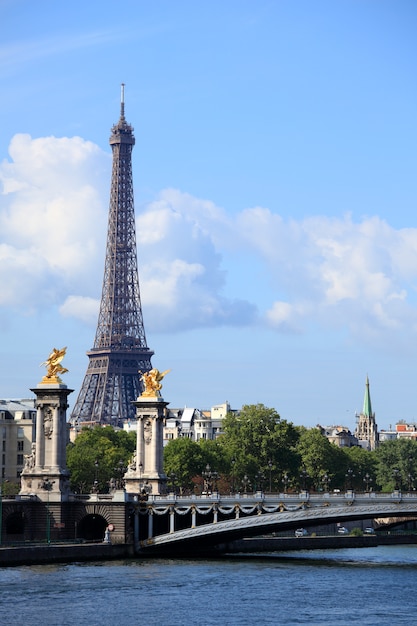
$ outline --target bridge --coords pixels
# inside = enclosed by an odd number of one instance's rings
[[[261,492],[226,496],[215,493],[205,496],[149,496],[147,501],[135,501],[130,511],[134,522],[134,538],[136,551],[139,555],[154,554],[188,554],[206,552],[213,548],[226,550],[229,543],[238,539],[246,538],[303,527],[307,527],[357,520],[400,517],[417,517],[417,495],[412,492],[403,493],[399,491],[386,494],[372,492],[362,493],[353,492],[312,494],[305,491],[295,494],[265,494]]]

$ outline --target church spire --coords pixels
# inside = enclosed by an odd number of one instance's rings
[[[369,378],[367,375],[366,380],[366,385],[364,399],[363,409],[362,413],[367,417],[371,417],[372,415],[372,410],[370,393],[369,384]]]
[[[361,447],[370,450],[374,450],[377,446],[379,442],[379,437],[377,425],[375,419],[375,414],[372,410],[371,400],[369,386],[369,379],[367,375],[366,380],[366,384],[363,409],[360,415],[359,414],[355,434]]]

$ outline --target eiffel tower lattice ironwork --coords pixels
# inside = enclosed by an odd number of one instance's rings
[[[152,370],[151,359],[153,353],[147,346],[141,306],[138,272],[131,156],[135,140],[132,127],[126,122],[124,114],[124,85],[122,85],[120,120],[112,128],[109,142],[112,148],[113,158],[107,240],[106,256],[101,301],[94,346],[87,354],[89,362],[85,377],[71,416],[72,423],[90,421],[105,424],[117,424],[135,416],[135,407],[131,404],[141,393],[143,388],[140,373]]]

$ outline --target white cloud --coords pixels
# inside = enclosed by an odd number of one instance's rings
[[[136,218],[141,293],[147,331],[172,331],[206,326],[263,324],[280,332],[302,332],[311,323],[346,329],[354,336],[376,338],[417,329],[416,289],[417,283],[417,228],[395,229],[375,215],[353,223],[351,216],[335,217],[318,216],[302,220],[284,220],[278,213],[263,207],[248,208],[233,216],[210,201],[197,198],[175,189],[165,189]],[[0,308],[23,306],[27,311],[57,304],[62,315],[76,317],[94,326],[96,322],[103,267],[110,167],[110,155],[80,138],[32,138],[27,135],[16,135],[10,145],[10,159],[0,164],[0,178],[4,190],[0,197]],[[246,279],[233,283],[233,272],[229,271],[228,260],[243,257],[260,267],[264,279],[261,311],[254,295],[257,285],[248,285]]]
[[[227,324],[239,325],[252,323],[256,316],[256,306],[245,300],[232,300],[227,297],[227,273],[222,267],[222,257],[216,246],[213,232],[217,231],[219,223],[226,225],[227,221],[223,211],[210,202],[191,197],[176,190],[169,189],[162,192],[155,201],[149,204],[137,220],[137,236],[140,261],[140,279],[143,302],[147,309],[147,326],[152,330],[173,330]]]
[[[96,146],[78,137],[58,139],[54,137],[33,139],[28,135],[16,135],[11,142],[9,151],[11,159],[0,163],[0,179],[3,188],[0,197],[0,243],[1,249],[0,282],[8,285],[1,298],[4,305],[17,305],[41,307],[59,300],[67,290],[76,285],[79,290],[91,290],[93,274],[97,271],[97,262],[103,241],[107,219],[107,209],[103,204],[103,184],[108,185],[110,158]]]
[[[394,229],[378,217],[366,218],[355,224],[349,215],[342,218],[318,217],[306,219],[297,223],[293,221],[284,222],[280,217],[265,209],[254,208],[243,212],[237,219],[243,239],[253,252],[262,256],[268,267],[275,284],[285,288],[291,309],[283,309],[282,297],[267,313],[267,321],[282,329],[283,311],[292,319],[285,319],[286,324],[292,321],[298,326],[302,318],[311,319],[335,326],[350,328],[355,333],[380,330],[404,329],[417,322],[417,311],[414,306],[417,275],[417,229]]]
[[[93,325],[97,323],[100,303],[98,299],[88,297],[69,295],[65,301],[59,308],[60,313],[65,317],[73,317],[81,320],[89,325]]]

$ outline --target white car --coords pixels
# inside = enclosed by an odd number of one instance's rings
[[[302,537],[308,535],[308,533],[306,529],[302,528],[295,530],[295,536],[298,537]]]
[[[337,531],[340,534],[348,534],[349,532],[349,530],[345,527],[339,527]]]

